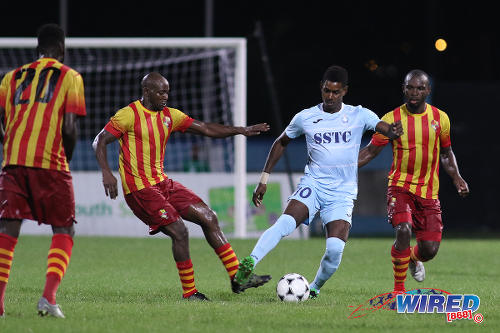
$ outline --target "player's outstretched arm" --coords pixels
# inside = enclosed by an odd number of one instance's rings
[[[117,140],[116,137],[104,129],[95,137],[92,146],[96,154],[96,158],[102,170],[103,184],[105,191],[106,196],[108,196],[112,199],[115,199],[117,197],[118,193],[117,179],[113,175],[108,163],[107,156],[107,144],[108,144]]]
[[[463,198],[469,194],[469,189],[468,185],[465,181],[460,175],[456,158],[452,150],[451,146],[445,148],[441,148],[440,155],[440,160],[443,167],[447,174],[451,177],[459,195]]]
[[[266,123],[262,123],[250,126],[242,127],[237,127],[214,123],[207,123],[196,120],[194,120],[190,127],[185,131],[189,133],[202,135],[210,137],[218,138],[222,138],[239,134],[247,136],[253,136],[258,135],[262,132],[267,132],[271,127]]]
[[[283,132],[274,142],[268,154],[259,184],[258,184],[253,193],[252,201],[257,208],[262,204],[263,197],[267,189],[267,181],[270,173],[283,154],[285,150],[287,145],[290,143],[291,139]]]

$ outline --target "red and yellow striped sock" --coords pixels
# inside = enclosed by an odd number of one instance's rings
[[[190,258],[188,260],[180,262],[176,262],[176,264],[178,271],[183,291],[183,297],[186,298],[192,295],[198,291],[195,286],[193,265]]]
[[[56,294],[61,281],[65,273],[70,260],[73,244],[73,240],[71,236],[67,234],[53,234],[52,241],[50,249],[48,253],[48,258],[46,278],[46,282],[43,294],[50,304],[56,304]]]
[[[409,263],[410,259],[410,247],[402,251],[398,251],[393,245],[391,249],[391,257],[393,265],[394,281],[394,291],[405,291],[405,287],[404,285],[406,278]]]
[[[14,249],[17,243],[17,239],[4,233],[0,233],[0,315],[3,315],[4,311],[4,299],[6,287],[8,280],[13,259]]]
[[[230,244],[231,243],[227,243],[216,249],[215,250],[216,254],[218,255],[224,266],[231,280],[233,279],[238,269],[239,263],[239,261],[237,257]]]

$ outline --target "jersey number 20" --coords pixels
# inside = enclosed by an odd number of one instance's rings
[[[52,67],[47,67],[40,72],[36,87],[35,102],[48,103],[52,99],[55,88],[61,72],[58,68]],[[15,92],[13,100],[14,105],[25,104],[29,104],[29,99],[22,99],[22,96],[25,90],[30,86],[32,82],[35,77],[36,70],[32,68],[26,68],[19,71],[15,74],[15,80],[20,80],[22,77],[24,72],[27,72],[23,81],[19,85]],[[50,70],[52,74],[46,83]],[[42,96],[43,89],[46,85],[45,94]]]

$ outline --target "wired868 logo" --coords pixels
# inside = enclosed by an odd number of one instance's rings
[[[417,289],[409,290],[404,293],[387,293],[376,296],[364,303],[356,307],[349,317],[352,319],[362,317],[381,309],[397,311],[397,313],[441,313],[446,315],[447,322],[463,319],[473,320],[474,322],[479,324],[483,321],[483,317],[481,313],[474,313],[479,309],[480,303],[480,299],[477,295],[469,294],[452,294],[443,290],[432,288]]]
[[[480,299],[477,295],[467,294],[398,294],[396,297],[396,307],[398,313],[446,313],[446,320],[449,322],[459,319],[466,319],[473,320],[477,323],[481,323],[483,319],[481,313],[472,314],[479,309]]]

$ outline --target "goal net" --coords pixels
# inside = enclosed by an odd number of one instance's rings
[[[70,165],[72,171],[97,171],[98,165],[90,143],[117,110],[140,98],[141,92],[140,82],[143,76],[150,72],[159,72],[167,78],[170,84],[169,106],[179,109],[196,120],[239,126],[244,126],[246,122],[246,40],[241,38],[67,38],[65,63],[81,73],[84,80],[87,116],[79,121],[79,140]],[[173,172],[192,172],[231,173],[235,190],[235,236],[244,236],[246,185],[246,137],[240,136],[221,139],[213,139],[202,136],[175,133],[169,138],[164,163],[167,174]],[[36,38],[2,38],[0,42],[0,78],[12,69],[36,59]],[[108,160],[115,171],[118,167],[118,143],[108,146]]]

